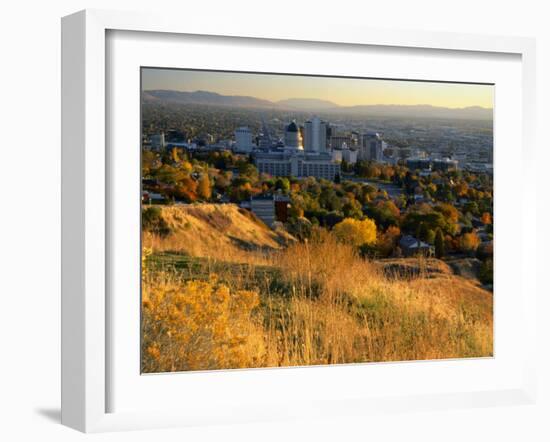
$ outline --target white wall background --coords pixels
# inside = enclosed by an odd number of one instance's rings
[[[550,71],[550,16],[544,1],[528,0],[517,2],[466,0],[451,2],[431,0],[399,0],[374,2],[345,0],[330,3],[284,0],[265,2],[249,0],[184,2],[129,0],[59,0],[55,1],[9,0],[4,3],[0,17],[0,190],[3,198],[0,214],[0,438],[6,441],[31,440],[82,441],[86,436],[103,441],[148,441],[152,439],[202,441],[237,440],[241,441],[320,440],[361,440],[532,441],[550,441],[550,382],[549,327],[545,319],[550,303],[540,296],[540,400],[536,406],[372,416],[363,418],[177,430],[108,434],[85,436],[59,425],[60,289],[60,17],[83,8],[104,8],[128,10],[152,10],[181,15],[181,21],[207,21],[213,14],[233,20],[260,20],[273,27],[283,20],[314,20],[321,26],[330,27],[333,23],[395,28],[535,36],[538,44],[538,108],[540,176],[548,166],[550,148],[544,133],[550,118],[548,106]],[[544,274],[548,241],[544,223],[548,210],[542,204],[549,199],[547,180],[538,175],[531,181],[539,190],[539,275]],[[549,284],[541,279],[539,294],[550,296]]]

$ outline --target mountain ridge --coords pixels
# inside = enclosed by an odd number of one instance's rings
[[[435,118],[478,119],[489,120],[493,118],[493,109],[479,106],[470,106],[459,108],[453,108],[423,104],[408,105],[394,104],[377,104],[346,106],[342,106],[327,100],[311,98],[291,98],[275,102],[250,96],[230,95],[223,95],[218,93],[200,90],[196,91],[179,91],[164,89],[146,90],[142,92],[142,102],[161,102],[177,104],[195,104],[228,107],[241,107],[299,111],[308,112],[326,112],[356,115],[375,115],[381,117],[416,117]]]

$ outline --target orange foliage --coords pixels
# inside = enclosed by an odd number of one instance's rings
[[[200,198],[201,198],[205,200],[211,199],[210,198],[212,194],[211,184],[209,179],[208,174],[203,174],[200,178],[198,182],[197,188],[197,192]]]
[[[389,226],[387,230],[383,234],[378,237],[377,242],[377,247],[379,251],[382,256],[386,257],[390,256],[401,234],[399,227],[393,226]]]
[[[461,182],[455,186],[455,190],[456,194],[460,197],[466,196],[468,194],[469,188],[468,184],[464,182]]]
[[[457,223],[459,218],[459,213],[457,209],[453,206],[450,204],[444,203],[437,206],[436,210],[443,214],[447,219],[454,223]]]
[[[460,237],[459,242],[460,249],[465,252],[474,252],[480,244],[480,239],[476,234],[472,232],[473,233],[466,233]]]

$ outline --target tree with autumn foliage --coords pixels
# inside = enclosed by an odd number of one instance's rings
[[[374,221],[368,218],[361,220],[350,218],[346,218],[334,226],[333,232],[338,240],[344,243],[350,244],[354,246],[360,246],[366,244],[373,244],[376,240],[376,225]]]
[[[366,214],[370,217],[374,219],[379,226],[386,227],[393,225],[398,227],[400,219],[400,211],[393,201],[388,199],[388,200],[379,201],[375,204],[367,208]]]
[[[208,174],[204,173],[206,174],[202,174],[198,181],[197,192],[198,196],[202,199],[205,200],[209,200],[212,194],[212,189],[210,181]]]
[[[485,225],[493,224],[492,223],[492,218],[489,212],[484,212],[481,217],[481,222]]]
[[[440,259],[445,255],[445,242],[443,234],[443,233],[439,227],[436,231],[435,238],[435,256]]]
[[[379,235],[376,243],[376,247],[378,255],[382,257],[388,257],[392,255],[397,245],[398,240],[401,234],[399,227],[391,225],[387,228],[385,232]]]
[[[178,200],[182,200],[186,202],[191,203],[197,200],[197,188],[198,184],[194,179],[189,176],[187,176],[179,181],[177,185],[170,190],[166,192],[168,196],[176,198]]]
[[[469,254],[475,253],[481,241],[479,237],[473,232],[469,233],[464,233],[459,239],[459,246],[462,251]]]
[[[459,213],[457,209],[452,205],[447,203],[443,203],[436,206],[435,210],[443,214],[446,219],[451,223],[457,223],[459,219]]]

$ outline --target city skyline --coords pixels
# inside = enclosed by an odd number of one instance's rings
[[[188,92],[203,90],[229,96],[248,96],[275,102],[291,99],[308,99],[327,100],[341,107],[367,105],[428,105],[455,109],[476,106],[493,110],[494,96],[494,86],[485,84],[426,82],[406,80],[392,80],[361,78],[308,76],[285,74],[242,73],[236,72],[154,68],[143,68],[142,73],[142,91],[161,89]]]

